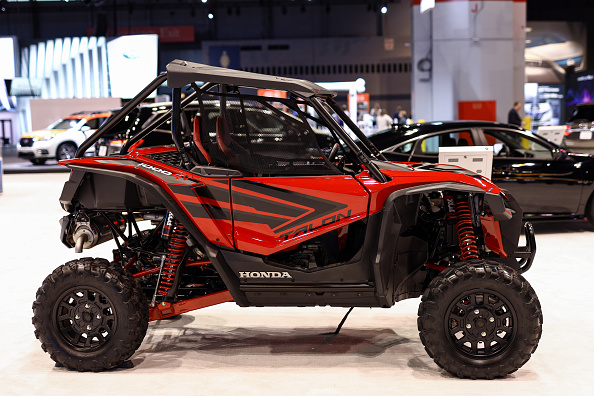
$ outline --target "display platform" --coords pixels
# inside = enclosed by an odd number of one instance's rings
[[[23,173],[45,173],[66,172],[70,172],[67,168],[58,164],[56,160],[49,160],[43,165],[33,165],[30,161],[17,157],[17,150],[15,146],[4,146],[2,150],[3,158],[2,164],[4,173],[6,174]]]
[[[449,389],[460,395],[562,395],[591,395],[594,388],[591,363],[594,352],[594,343],[588,342],[594,319],[582,302],[589,300],[592,280],[584,275],[591,265],[591,250],[594,228],[585,221],[536,223],[537,253],[529,278],[542,303],[544,322],[541,342],[531,359],[518,371],[500,380],[462,380],[451,376],[437,366],[426,353],[418,337],[416,316],[419,299],[403,300],[390,309],[355,308],[337,336],[330,335],[347,311],[342,308],[243,308],[227,303],[184,314],[177,319],[152,322],[140,349],[121,367],[101,373],[78,373],[57,366],[41,348],[33,333],[31,304],[45,276],[63,262],[80,257],[110,257],[112,245],[104,244],[78,255],[59,242],[59,219],[65,214],[57,201],[68,173],[4,174],[4,193],[0,198],[0,236],[2,255],[0,298],[4,302],[1,328],[0,385],[1,395],[71,395],[98,390],[105,394],[126,394],[275,395],[376,395],[391,393],[411,395],[441,395]]]

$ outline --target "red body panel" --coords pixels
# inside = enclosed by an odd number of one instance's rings
[[[356,176],[357,180],[369,191],[370,197],[369,214],[371,215],[382,210],[385,202],[389,195],[396,191],[412,187],[420,187],[427,184],[457,182],[477,187],[486,192],[499,194],[500,190],[497,186],[486,180],[481,178],[473,177],[460,173],[419,170],[403,171],[391,170],[382,170],[391,180],[386,183],[381,183],[372,178],[367,170]]]
[[[503,246],[500,226],[499,222],[495,221],[492,215],[489,215],[481,217],[481,224],[485,241],[487,248],[503,257],[508,257],[508,254],[504,251]]]
[[[332,230],[339,230],[344,226],[383,210],[384,204],[390,194],[401,189],[435,183],[458,182],[474,186],[486,192],[499,193],[499,188],[487,180],[458,173],[421,170],[397,170],[385,169],[381,171],[391,179],[385,183],[380,183],[371,177],[367,170],[354,177],[348,176],[268,177],[252,178],[207,178],[149,159],[146,155],[171,151],[171,148],[140,149],[122,157],[97,158],[62,161],[64,165],[74,163],[86,166],[132,173],[156,183],[169,193],[211,243],[263,255],[267,255],[288,249],[310,239]]]

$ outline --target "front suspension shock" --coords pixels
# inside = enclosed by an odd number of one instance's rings
[[[461,260],[465,261],[479,258],[478,249],[472,221],[472,214],[469,202],[464,197],[457,195],[455,199],[452,195],[446,195],[444,199],[446,203],[446,219],[455,219],[456,223],[456,228],[461,254]]]

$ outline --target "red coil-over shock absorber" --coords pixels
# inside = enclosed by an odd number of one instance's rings
[[[464,261],[479,258],[477,245],[472,222],[472,215],[470,205],[468,201],[460,197],[456,197],[456,199],[451,195],[445,195],[444,200],[446,204],[446,220],[455,219],[456,221],[456,227],[461,253],[461,260]]]
[[[159,285],[158,290],[158,295],[166,296],[173,285],[178,268],[183,258],[186,246],[186,241],[188,234],[187,230],[177,219],[172,218],[170,236],[167,253],[164,263]]]

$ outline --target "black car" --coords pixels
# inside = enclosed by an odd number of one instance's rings
[[[380,131],[368,137],[379,148],[387,159],[393,161],[438,163],[438,148],[446,146],[493,146],[494,155],[493,160],[492,181],[500,187],[510,191],[524,209],[524,217],[549,219],[554,218],[587,218],[590,223],[594,225],[594,212],[592,204],[594,187],[594,158],[587,154],[568,153],[553,143],[531,132],[512,125],[491,122],[471,121],[455,121],[451,122],[436,122],[408,125],[400,125],[393,129]]]

